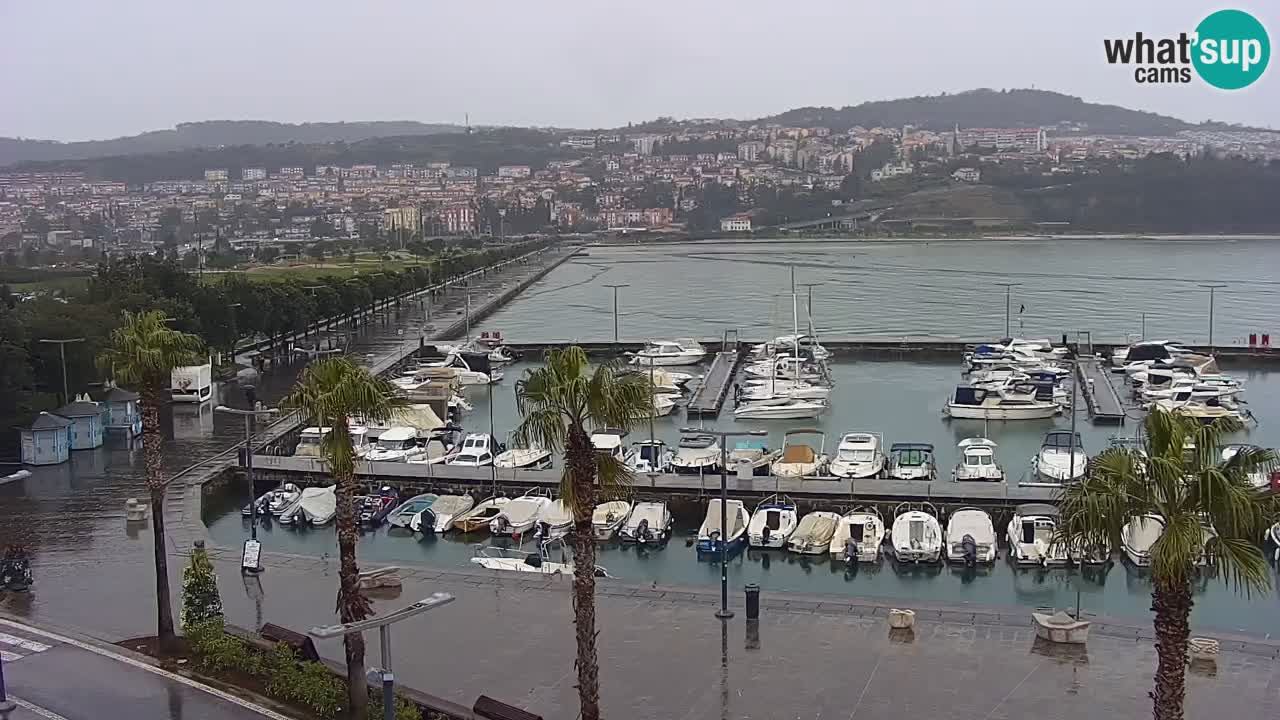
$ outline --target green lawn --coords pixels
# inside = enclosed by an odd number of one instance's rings
[[[87,276],[73,277],[60,277],[25,283],[13,283],[8,286],[16,293],[42,291],[61,291],[71,293],[79,292],[85,289],[91,277]]]
[[[366,276],[370,274],[385,271],[398,271],[411,267],[423,265],[425,261],[394,259],[383,261],[373,255],[358,256],[355,264],[347,262],[346,257],[328,258],[321,262],[276,264],[225,271],[215,271],[205,270],[204,279],[205,283],[216,282],[221,278],[233,274],[238,274],[255,281],[269,282],[287,279],[296,279],[306,282],[313,281],[326,276],[345,278],[359,275]]]

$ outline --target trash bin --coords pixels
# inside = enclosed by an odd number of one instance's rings
[[[746,603],[746,615],[748,620],[758,619],[759,615],[759,605],[760,587],[755,583],[745,585]]]

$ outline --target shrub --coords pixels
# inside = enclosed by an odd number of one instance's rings
[[[214,617],[222,618],[223,608],[218,590],[216,573],[204,548],[197,546],[192,552],[190,562],[183,572],[183,577],[181,621],[184,627],[204,622]]]

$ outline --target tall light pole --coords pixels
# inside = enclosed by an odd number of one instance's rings
[[[454,600],[454,596],[446,593],[435,593],[430,596],[402,609],[356,622],[311,628],[307,633],[318,639],[329,639],[350,634],[361,633],[365,630],[377,628],[380,632],[381,662],[383,667],[379,669],[383,687],[383,698],[384,720],[395,720],[394,676],[391,667],[390,625],[447,604]]]
[[[1004,287],[1006,291],[1006,327],[1005,338],[1011,337],[1011,288],[1021,285],[1023,283],[994,283],[998,286]]]
[[[603,286],[613,289],[613,316],[614,344],[617,345],[619,341],[618,306],[618,290],[621,288],[631,287],[629,284],[607,284]]]
[[[252,433],[251,422],[259,416],[266,417],[278,412],[278,409],[261,407],[261,403],[255,403],[255,408],[246,410],[233,408],[220,404],[213,409],[217,412],[244,417],[245,439],[245,466],[249,489],[250,518],[251,522],[251,537],[246,543],[250,542],[257,543],[257,499],[253,476],[253,450],[251,440]]]
[[[696,434],[717,436],[721,450],[720,467],[720,509],[721,513],[720,529],[721,601],[720,609],[716,613],[716,617],[722,619],[732,618],[734,613],[727,608],[727,564],[728,558],[727,525],[727,464],[728,460],[727,439],[733,437],[756,437],[767,436],[767,432],[762,430],[736,431],[719,431],[696,428],[680,428],[681,435]]]
[[[69,343],[75,343],[84,342],[84,338],[71,338],[67,339],[40,339],[39,342],[43,344],[58,344],[60,356],[62,374],[63,394],[63,404],[70,404],[65,358],[65,345]]]
[[[1209,289],[1209,305],[1208,328],[1208,345],[1211,352],[1214,345],[1214,315],[1215,293],[1216,289],[1227,287],[1226,283],[1204,283],[1197,286]]]

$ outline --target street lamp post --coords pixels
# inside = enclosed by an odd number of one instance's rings
[[[720,509],[721,513],[720,528],[721,602],[720,608],[716,613],[716,617],[722,619],[732,618],[734,613],[727,608],[728,587],[727,578],[728,545],[726,535],[727,529],[727,465],[728,461],[727,442],[730,437],[758,437],[767,436],[767,432],[763,430],[735,431],[720,431],[695,428],[680,428],[681,435],[693,434],[712,435],[718,437],[721,450],[720,467]]]
[[[1228,286],[1224,283],[1205,283],[1198,286],[1209,290],[1209,305],[1208,328],[1208,345],[1211,352],[1214,345],[1214,314],[1215,290]]]
[[[216,406],[214,411],[243,417],[245,430],[245,467],[249,488],[251,535],[245,546],[246,552],[242,557],[242,570],[253,572],[260,570],[257,559],[261,555],[256,552],[257,546],[257,499],[253,476],[253,450],[251,440],[251,421],[260,416],[269,416],[279,411],[274,408],[263,408],[260,403],[255,403],[255,408],[247,410],[233,408],[223,405]],[[254,557],[253,567],[246,567],[243,560],[248,557]],[[252,555],[248,552],[251,547],[256,551]],[[255,545],[249,546],[250,541]]]
[[[450,603],[455,597],[446,593],[435,593],[430,596],[407,607],[387,614],[349,623],[311,628],[308,632],[312,637],[323,640],[356,633],[375,628],[379,628],[380,638],[382,667],[378,669],[382,681],[384,720],[395,720],[394,676],[392,672],[390,625],[415,616]]]
[[[1020,283],[995,283],[996,285],[1004,287],[1006,291],[1006,328],[1005,337],[1011,337],[1011,288],[1022,285]]]
[[[613,292],[613,314],[614,344],[617,345],[619,341],[618,306],[618,289],[623,288],[630,287],[630,284],[606,284],[605,287],[612,288]]]
[[[68,385],[65,358],[65,346],[69,343],[77,343],[84,342],[84,338],[71,338],[67,339],[40,339],[39,342],[43,344],[57,344],[59,348],[62,375],[63,391],[63,403],[66,404],[71,402],[68,390]]]

